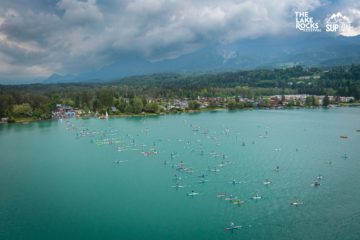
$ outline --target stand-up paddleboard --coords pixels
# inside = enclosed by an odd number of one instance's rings
[[[224,193],[221,193],[217,194],[218,199],[219,198],[222,198],[227,196],[228,195]]]
[[[290,204],[297,207],[304,204],[303,203],[303,202],[297,200],[291,203]]]
[[[256,200],[260,200],[262,197],[258,194],[254,195],[256,196],[251,197],[251,199]]]
[[[270,185],[272,182],[270,180],[266,180],[262,183],[265,185]]]
[[[187,194],[189,196],[196,196],[200,194],[197,192],[192,192]]]
[[[240,229],[242,227],[240,225],[236,225],[232,222],[231,222],[229,227],[228,227],[223,230],[228,231],[232,231]]]
[[[245,202],[240,200],[235,200],[233,203],[234,205],[238,205],[239,206]]]
[[[233,201],[237,200],[237,197],[227,197],[223,200],[228,201]]]

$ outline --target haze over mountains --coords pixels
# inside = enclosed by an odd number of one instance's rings
[[[261,68],[279,68],[296,65],[322,67],[360,63],[360,36],[352,37],[337,36],[329,34],[312,34],[312,36],[296,36],[284,38],[279,37],[269,38],[263,38],[240,41],[234,44],[228,45],[211,45],[192,53],[174,59],[152,62],[136,56],[130,56],[123,60],[118,61],[98,69],[92,70],[78,74],[68,75],[63,76],[58,74],[54,74],[42,82],[47,83],[59,83],[115,80],[127,76],[169,72],[176,73],[194,73],[211,72],[243,70]]]

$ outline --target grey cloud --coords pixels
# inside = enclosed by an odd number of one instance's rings
[[[102,20],[103,16],[96,3],[96,0],[81,1],[73,0],[62,0],[57,3],[57,6],[59,9],[64,11],[63,20],[69,23],[76,24],[84,24],[95,23],[98,21]]]
[[[185,0],[181,1],[169,0],[128,0],[122,1],[110,0],[98,1],[94,0],[26,1],[21,0],[16,2],[5,0],[0,5],[0,48],[0,54],[5,57],[0,61],[0,78],[6,74],[6,66],[10,64],[18,69],[25,68],[31,68],[39,76],[54,73],[70,73],[102,66],[115,61],[125,55],[134,54],[141,55],[148,60],[155,61],[177,57],[194,51],[210,43],[222,43],[227,44],[242,39],[284,33],[293,25],[293,9],[314,9],[322,5],[320,0],[284,0],[276,1],[262,0],[246,1],[226,0],[221,1],[211,0],[201,0],[197,1]],[[24,77],[30,77],[31,71],[24,71]]]
[[[58,28],[62,23],[61,19],[55,15],[42,12],[36,13],[32,11],[20,12],[10,9],[5,12],[4,22],[0,26],[0,32],[1,32],[7,35],[9,39],[17,41],[30,41],[42,43],[55,31],[59,29]]]

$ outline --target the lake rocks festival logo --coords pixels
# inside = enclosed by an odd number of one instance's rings
[[[315,21],[314,18],[309,15],[309,12],[305,12],[297,11],[295,12],[296,20],[296,29],[297,29],[304,32],[322,32],[320,31],[324,30],[327,32],[337,32],[341,34],[341,33],[345,32],[350,29],[351,29],[351,23],[350,19],[346,16],[339,12],[328,15],[322,22],[321,27],[319,21]]]
[[[321,29],[318,21],[314,21],[313,17],[310,17],[308,12],[295,12],[296,18],[296,29],[299,29],[300,31],[309,32],[321,32]]]

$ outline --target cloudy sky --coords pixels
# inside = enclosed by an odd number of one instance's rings
[[[330,14],[340,12],[352,26],[349,30],[338,33],[347,36],[360,35],[360,1],[300,0],[192,0],[97,0],[1,0],[0,5],[0,80],[25,80],[45,78],[54,73],[65,74],[72,74],[104,66],[132,55],[140,56],[149,61],[162,61],[168,59],[173,59],[200,49],[209,44],[230,44],[243,39],[255,39],[260,37],[292,34],[296,32],[294,11],[308,11],[318,16],[325,17]]]

